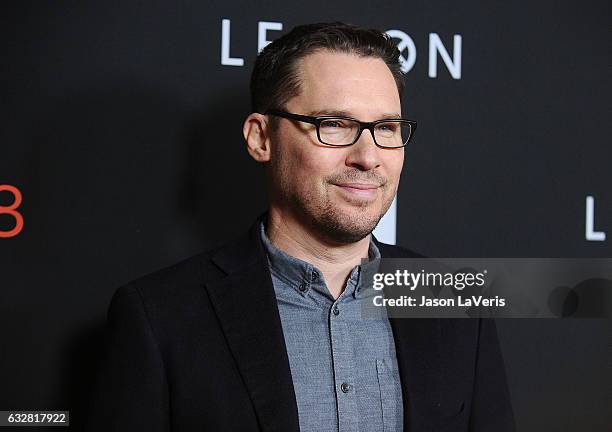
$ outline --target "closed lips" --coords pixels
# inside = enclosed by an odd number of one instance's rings
[[[357,183],[349,183],[345,184],[335,184],[340,187],[349,188],[363,190],[368,190],[375,189],[379,187],[380,186],[375,184]]]

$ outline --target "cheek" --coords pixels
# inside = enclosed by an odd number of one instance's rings
[[[324,190],[325,164],[326,160],[315,152],[306,152],[304,147],[310,143],[290,142],[284,141],[273,153],[273,160],[272,169],[275,176],[285,192],[292,192],[301,196],[317,194]]]
[[[402,153],[401,155],[391,155],[387,160],[387,173],[388,177],[394,188],[397,188],[402,170],[404,158]]]
[[[393,155],[392,156],[389,161],[390,173],[392,174],[389,174],[395,178],[395,179],[399,179],[400,175],[402,171],[404,160],[404,155],[403,150],[401,154]]]
[[[301,196],[310,198],[310,200],[327,193],[325,177],[331,172],[326,169],[325,164],[327,161],[323,158],[317,157],[311,153],[302,152],[295,155],[294,161],[295,165],[292,173],[294,186]]]
[[[321,187],[325,182],[325,178],[331,174],[338,171],[338,164],[342,165],[343,158],[338,154],[331,153],[336,149],[321,148],[306,140],[305,141],[283,142],[284,148],[280,149],[277,156],[285,174],[291,177],[290,181],[295,184],[299,189],[311,189],[314,187]]]

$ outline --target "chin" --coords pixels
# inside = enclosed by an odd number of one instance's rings
[[[385,213],[376,212],[370,209],[365,211],[358,208],[347,209],[333,208],[327,211],[317,219],[318,228],[325,232],[328,237],[337,242],[347,244],[354,243],[363,239],[372,232],[384,214]]]

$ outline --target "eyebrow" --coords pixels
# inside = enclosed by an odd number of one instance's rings
[[[349,112],[344,110],[328,109],[321,109],[309,112],[307,115],[312,116],[334,116],[356,118]],[[379,119],[401,119],[401,115],[394,113],[385,113],[380,116]]]

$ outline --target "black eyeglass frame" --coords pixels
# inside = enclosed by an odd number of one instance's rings
[[[351,117],[337,116],[309,116],[286,112],[279,110],[267,110],[264,115],[271,115],[284,118],[312,124],[316,126],[317,138],[323,145],[334,147],[347,147],[356,143],[365,129],[369,130],[373,138],[375,145],[381,148],[388,149],[393,149],[405,147],[412,139],[417,126],[417,122],[413,120],[403,119],[397,119],[393,118],[377,120],[372,122],[363,122],[357,119]],[[320,135],[320,126],[323,121],[328,120],[335,120],[350,120],[359,124],[359,130],[353,142],[349,144],[330,144],[323,141]],[[374,129],[377,124],[395,122],[410,125],[410,135],[404,144],[400,146],[383,146],[378,144],[375,137]]]

